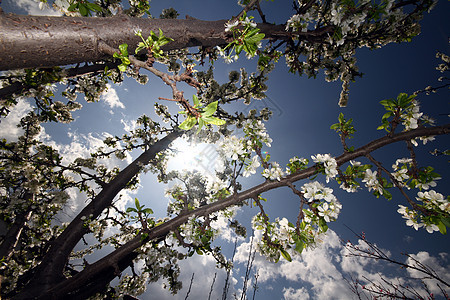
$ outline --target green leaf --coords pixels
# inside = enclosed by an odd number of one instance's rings
[[[68,11],[75,11],[76,9],[77,7],[78,9],[78,3],[73,3],[68,7]]]
[[[123,64],[120,64],[119,66],[118,64],[118,68],[121,72],[125,72],[127,68],[127,66]]]
[[[86,7],[87,6],[89,10],[95,11],[99,11],[99,12],[103,9],[100,6],[94,3],[86,3]]]
[[[438,224],[437,225],[441,234],[446,235],[447,231],[446,233],[446,227],[444,223],[440,220]]]
[[[134,208],[131,207],[127,208],[126,212],[128,213],[131,212],[136,212],[138,211]]]
[[[195,117],[189,116],[184,122],[179,125],[180,130],[181,129],[188,130],[192,128],[197,122],[197,119]]]
[[[261,30],[258,28],[252,28],[246,35],[246,37],[250,37],[255,35]]]
[[[216,112],[218,104],[218,100],[207,105],[204,110],[202,114],[203,117],[209,117],[213,115]]]
[[[338,123],[336,123],[330,126],[330,129],[335,130],[340,128],[340,124]]]
[[[203,119],[204,118],[199,118],[198,121],[199,126],[197,132],[198,133],[200,132],[202,127],[203,127],[205,123]]]
[[[119,49],[123,56],[128,56],[128,49],[127,51],[128,45],[126,43],[122,43],[124,44],[119,45]]]
[[[323,232],[325,232],[329,229],[328,228],[326,221],[322,218],[320,218],[319,221],[319,226]]]
[[[223,125],[227,122],[224,120],[222,120],[218,118],[214,117],[205,117],[201,118],[205,121],[205,123],[216,125]]]
[[[257,44],[266,36],[262,33],[261,33],[250,37],[250,38],[244,40],[248,43],[251,44]]]
[[[392,116],[393,113],[390,111],[388,112],[386,112],[382,117],[382,119],[383,121],[387,119]]]
[[[137,210],[141,210],[141,208],[138,198],[135,198],[135,205],[137,209]]]
[[[386,199],[391,200],[392,200],[392,194],[388,191],[385,189],[383,189],[383,194]]]
[[[300,238],[296,237],[294,237],[295,245],[295,246],[294,250],[300,254],[301,254],[304,248],[304,244],[302,240]]]
[[[446,217],[448,218],[441,218],[441,220],[440,220],[446,227],[450,227],[450,217]]]
[[[147,46],[145,43],[141,42],[139,42],[138,46],[135,51],[135,55],[136,54],[141,50],[148,47]]]
[[[152,209],[150,208],[146,208],[142,211],[146,214],[153,214],[154,213]]]
[[[158,41],[158,45],[161,47],[170,42],[174,40],[172,39],[167,37],[163,37]]]
[[[284,249],[280,249],[281,254],[287,261],[291,262],[292,260],[292,259],[288,252],[287,253]]]
[[[90,14],[89,10],[86,6],[85,4],[79,3],[78,8],[81,15],[86,17],[87,16]]]
[[[196,107],[197,109],[200,104],[200,102],[197,95],[194,94],[193,97],[193,101],[195,109]]]
[[[239,46],[238,44],[235,48],[236,54],[239,55],[242,51],[244,46],[241,44]]]

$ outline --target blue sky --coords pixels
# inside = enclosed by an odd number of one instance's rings
[[[328,127],[337,121],[337,116],[342,111],[347,118],[353,118],[357,131],[351,145],[358,147],[384,134],[377,129],[384,111],[379,101],[388,98],[394,98],[401,92],[411,93],[430,85],[436,85],[439,74],[434,67],[440,62],[435,58],[436,51],[450,53],[448,41],[450,26],[448,15],[450,3],[442,0],[431,13],[424,17],[422,33],[410,43],[392,44],[378,50],[359,49],[357,53],[358,65],[364,76],[350,85],[350,99],[347,109],[337,106],[340,90],[340,82],[326,83],[321,76],[314,80],[288,73],[283,60],[270,75],[267,104],[275,109],[274,117],[265,125],[274,141],[269,150],[273,159],[283,165],[294,155],[306,157],[319,153],[330,153],[337,157],[342,151],[338,136]],[[406,226],[404,221],[396,211],[398,204],[405,204],[398,193],[393,192],[394,200],[378,199],[364,190],[351,195],[341,191],[336,183],[329,184],[344,207],[338,220],[330,225],[330,231],[322,246],[312,251],[307,251],[291,263],[284,261],[274,265],[257,256],[255,264],[259,270],[259,288],[256,299],[350,299],[352,295],[342,279],[342,274],[363,274],[370,278],[376,278],[376,272],[388,272],[389,276],[396,276],[390,269],[361,260],[346,259],[339,238],[356,240],[346,225],[358,233],[364,231],[368,239],[402,260],[399,252],[408,252],[416,255],[445,274],[450,274],[449,239],[439,233],[429,234],[424,230],[416,231]],[[154,101],[159,97],[171,97],[171,93],[158,79],[150,76],[149,86],[142,86],[129,79],[119,86],[112,86],[98,103],[84,104],[83,109],[75,114],[76,120],[70,124],[46,125],[44,138],[58,146],[67,156],[84,155],[101,144],[101,139],[108,134],[121,136],[143,112],[152,114]],[[215,270],[213,258],[195,256],[190,260],[181,262],[185,288],[174,298],[157,283],[152,285],[142,299],[184,299],[189,280],[195,271],[195,279],[190,296],[193,300],[206,298],[215,272],[217,276],[213,299],[220,298],[225,275],[223,270]],[[235,1],[183,1],[167,0],[151,2],[151,12],[158,17],[163,8],[174,7],[183,18],[186,14],[204,20],[227,19],[241,11]],[[448,159],[426,155],[434,149],[446,149],[449,145],[449,137],[439,137],[435,142],[417,148],[420,163],[432,165],[443,178],[438,183],[437,191],[445,195],[450,193]],[[298,203],[290,190],[280,189],[264,194],[268,199],[265,209],[272,219],[284,217],[294,221],[298,211]],[[156,183],[154,176],[144,175],[141,182],[142,187],[136,194],[124,193],[124,200],[138,197],[159,214],[165,213],[164,186]],[[438,124],[447,123],[450,107],[448,89],[433,95],[420,95],[422,111],[436,119]],[[262,5],[269,22],[285,23],[291,12],[291,1],[263,1]],[[247,257],[248,239],[239,246],[235,259],[239,263],[234,271],[231,289],[239,294],[242,273]],[[408,155],[403,146],[394,145],[375,152],[373,156],[389,166],[397,159]],[[3,0],[3,10],[34,14],[40,13],[33,0]],[[216,79],[226,78],[229,71],[245,65],[250,73],[255,70],[254,62],[243,58],[231,65],[216,63]],[[29,106],[22,102],[1,130],[3,136],[14,135],[12,124]],[[245,207],[238,212],[239,220],[247,226],[257,209]],[[257,174],[243,183],[244,187],[263,182],[263,178]],[[73,194],[72,213],[78,210],[81,204],[79,195]],[[231,255],[232,245],[219,240],[227,255]],[[124,167],[125,162],[116,160],[107,163]],[[238,106],[246,111],[252,107]],[[186,96],[194,91],[186,90]],[[170,109],[177,110],[174,104]]]

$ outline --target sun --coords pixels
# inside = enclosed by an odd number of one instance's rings
[[[168,163],[168,171],[175,170],[186,170],[193,171],[195,170],[205,172],[210,172],[214,171],[214,168],[219,156],[215,146],[211,144],[201,143],[190,143],[183,139],[177,139],[172,143],[170,148],[174,150],[175,153],[174,156],[169,158]]]

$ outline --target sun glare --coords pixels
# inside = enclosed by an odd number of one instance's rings
[[[189,143],[183,139],[178,139],[172,143],[171,148],[176,152],[173,157],[169,158],[168,165],[168,170],[187,170],[194,171],[192,170],[203,171],[214,171],[214,167],[218,156],[215,146],[210,144],[202,143],[197,144]]]

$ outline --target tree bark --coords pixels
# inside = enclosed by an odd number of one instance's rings
[[[165,36],[175,39],[163,47],[164,51],[198,46],[209,47],[226,44],[228,36],[223,27],[227,20],[209,21],[186,19],[152,19],[134,18],[123,15],[104,18],[29,16],[0,13],[0,71],[25,68],[49,67],[89,62],[97,62],[106,58],[105,54],[98,50],[99,41],[117,49],[119,45],[124,43],[128,44],[129,54],[134,54],[134,51],[141,39],[133,33],[135,29],[140,28],[145,38],[152,32],[158,33],[160,28]],[[283,25],[257,24],[267,39],[287,39],[289,36]]]
[[[8,260],[12,254],[12,252],[16,247],[23,229],[26,224],[26,222],[30,219],[31,215],[31,204],[30,207],[25,211],[21,213],[17,212],[17,216],[13,224],[11,225],[6,234],[5,237],[0,245],[0,260]],[[25,193],[24,200],[27,202],[32,202],[33,194],[29,193]]]
[[[75,298],[81,293],[87,292],[81,287],[93,286],[102,286],[105,282],[106,278],[111,280],[126,268],[138,254],[134,251],[147,242],[161,240],[172,231],[189,220],[192,216],[206,216],[231,206],[239,204],[247,199],[251,199],[267,191],[284,186],[297,181],[311,177],[317,173],[317,168],[313,166],[297,173],[289,175],[279,181],[267,181],[242,192],[232,195],[227,198],[201,207],[197,209],[180,215],[157,227],[150,229],[146,238],[140,234],[122,246],[103,258],[88,266],[82,271],[74,276],[53,286],[48,292],[40,295],[39,299],[61,299],[65,298],[69,295]],[[337,164],[340,166],[347,162],[356,158],[364,156],[378,149],[393,143],[401,141],[407,141],[421,136],[442,135],[450,134],[450,124],[428,128],[420,128],[405,132],[394,134],[392,137],[386,136],[373,141],[359,148],[352,152],[345,153],[336,158]],[[16,299],[27,299],[25,298],[17,297]]]

